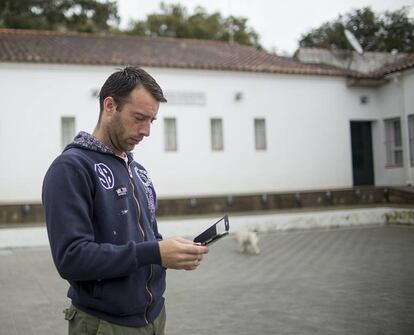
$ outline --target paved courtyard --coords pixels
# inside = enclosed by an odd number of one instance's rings
[[[240,254],[233,239],[229,237],[211,246],[209,254],[196,272],[168,270],[167,311],[167,335],[190,334],[247,334],[261,335],[274,334],[408,334],[414,334],[414,226],[382,226],[365,228],[298,231],[260,234],[261,255],[257,256]],[[24,335],[66,334],[66,322],[61,311],[68,305],[65,281],[59,278],[53,266],[48,247],[0,249],[0,335]]]

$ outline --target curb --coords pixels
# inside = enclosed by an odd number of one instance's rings
[[[310,229],[319,228],[329,228],[388,225],[401,224],[414,225],[414,209],[410,208],[382,208],[348,209],[289,213],[229,214],[230,226],[230,233],[246,230],[254,230],[259,233]],[[6,228],[0,229],[0,248],[37,247],[42,247],[49,246],[46,227],[32,227]],[[175,236],[183,236],[191,239],[219,219],[219,217],[197,217],[174,219],[158,219],[159,230],[165,239]]]

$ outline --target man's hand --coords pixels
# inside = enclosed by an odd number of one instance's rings
[[[193,270],[197,268],[200,264],[203,258],[204,254],[208,253],[208,247],[199,245],[191,241],[181,238],[175,238],[164,240],[159,242],[159,246],[160,250],[162,266],[173,269],[178,269]]]

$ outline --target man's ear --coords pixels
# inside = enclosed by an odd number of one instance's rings
[[[116,107],[117,107],[115,102],[113,98],[114,97],[109,96],[105,98],[103,102],[103,109],[105,114],[108,115],[112,115],[115,111],[116,113]]]

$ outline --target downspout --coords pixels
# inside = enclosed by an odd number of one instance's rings
[[[408,121],[408,116],[406,112],[405,94],[404,85],[404,78],[402,72],[398,72],[393,75],[393,80],[396,85],[399,89],[399,95],[401,122],[401,135],[403,154],[403,160],[405,180],[405,184],[409,186],[413,186],[413,180],[414,180],[411,169],[410,154],[409,128]]]

